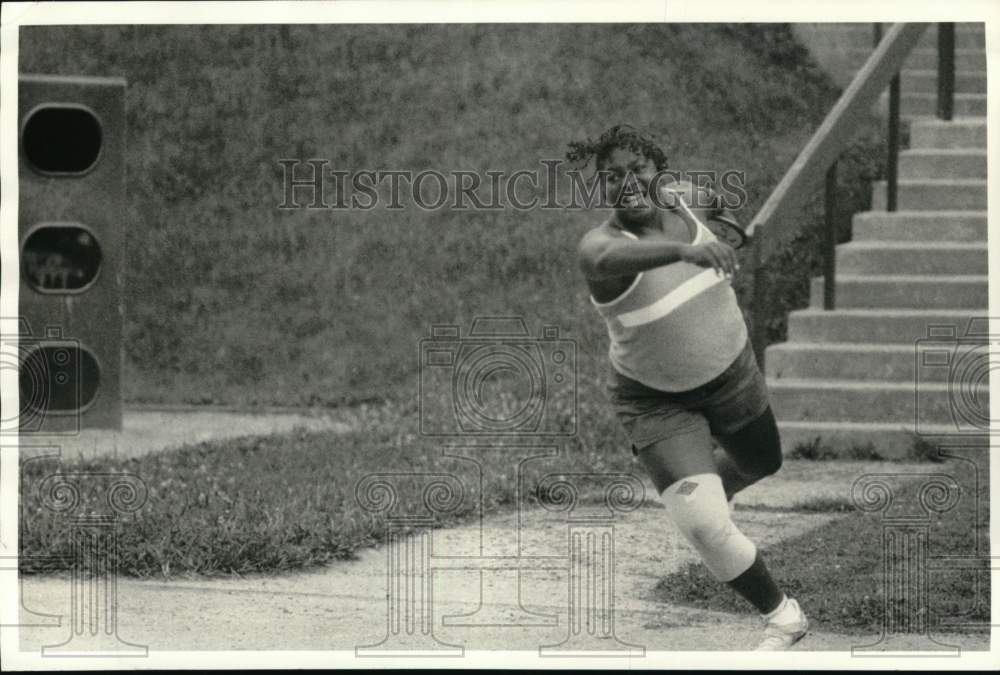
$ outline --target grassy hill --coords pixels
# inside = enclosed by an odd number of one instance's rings
[[[21,72],[126,76],[128,83],[128,167],[127,260],[125,272],[127,398],[132,401],[327,406],[364,398],[412,398],[419,341],[434,323],[468,324],[476,314],[523,314],[532,332],[554,323],[581,348],[581,388],[598,388],[607,347],[603,326],[590,306],[572,255],[579,236],[604,215],[577,211],[335,210],[281,210],[281,158],[327,158],[339,169],[531,170],[543,159],[562,157],[568,141],[597,133],[613,123],[628,122],[660,133],[675,169],[745,170],[749,202],[741,212],[745,221],[754,213],[839,94],[780,25],[400,25],[378,26],[33,27],[21,30]],[[818,267],[809,247],[820,213],[815,203],[802,216],[808,232],[771,264],[779,275],[769,328],[780,338],[787,308],[805,304],[807,279]],[[878,174],[875,126],[868,126],[842,169],[844,217],[865,203],[864,180]],[[740,278],[736,290],[745,297],[748,279]]]

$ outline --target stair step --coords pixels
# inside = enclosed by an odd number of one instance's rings
[[[916,148],[901,152],[899,158],[899,177],[905,179],[987,179],[987,154],[985,148]]]
[[[956,74],[963,71],[986,71],[986,52],[984,48],[971,48],[963,49],[955,48],[955,62]],[[934,48],[917,48],[912,51],[906,62],[906,68],[936,71],[938,67],[938,50]]]
[[[911,92],[905,90],[901,92],[900,103],[900,114],[908,117],[931,116],[937,115],[937,93]],[[978,93],[955,93],[954,99],[953,113],[955,117],[984,117],[986,113],[986,95]],[[882,95],[880,102],[881,108],[887,110],[888,91]]]
[[[783,450],[786,455],[798,451],[800,455],[811,447],[834,453],[844,459],[858,459],[873,458],[872,452],[885,459],[897,460],[910,459],[926,459],[927,452],[934,456],[943,443],[954,445],[957,429],[954,424],[921,424],[918,434],[915,423],[874,423],[807,421],[791,421],[779,419],[777,423],[781,437]],[[987,434],[961,434],[961,442],[988,442]],[[924,445],[926,449],[918,449],[918,444]]]
[[[986,309],[979,312],[967,310],[881,309],[839,309],[831,311],[811,308],[790,312],[788,322],[789,341],[804,342],[829,342],[892,343],[913,345],[917,340],[928,337],[928,326],[952,326],[955,335],[966,335],[969,330],[969,322],[975,316],[986,316]]]
[[[910,274],[925,275],[941,274],[954,275],[988,274],[987,259],[988,254],[986,242],[905,242],[883,241],[853,241],[837,247],[837,273],[851,275],[877,274],[900,275]]]
[[[940,349],[943,342],[929,342],[926,338],[907,344],[875,343],[854,343],[788,342],[772,345],[766,350],[765,365],[767,377],[775,380],[792,379],[844,379],[862,381],[874,380],[913,383],[918,379],[922,382],[946,382],[958,375],[947,367],[920,366],[923,351],[935,348]],[[988,342],[980,341],[976,343],[954,341],[954,353],[948,356],[961,362],[961,373],[969,372],[968,368],[989,368]]]
[[[898,184],[898,208],[905,210],[985,210],[987,206],[987,180],[977,179],[899,179]],[[887,202],[885,181],[878,181],[873,184],[872,211],[885,211]]]
[[[946,121],[935,119],[921,119],[913,120],[911,124],[910,148],[968,148],[985,149],[987,141],[987,126],[985,117],[968,117],[963,119],[955,119],[951,121]]]
[[[871,48],[874,43],[874,28],[872,23],[833,23],[825,25],[824,29],[831,35],[831,41],[837,44],[851,44],[856,48]],[[984,22],[955,22],[955,49],[983,49],[985,45]],[[919,40],[915,49],[924,49],[937,50],[938,32],[935,25],[930,25],[925,30]],[[883,36],[887,32],[891,24],[883,24]]]
[[[852,237],[854,241],[940,241],[963,242],[985,242],[987,238],[987,211],[898,211],[894,212],[876,211],[854,214],[852,225]]]
[[[858,275],[838,274],[836,281],[836,304],[837,308],[958,309],[980,310],[988,307],[988,277],[984,275]],[[813,278],[811,289],[811,304],[815,309],[823,306],[823,278]]]
[[[982,48],[955,49],[955,62],[956,74],[963,71],[986,71],[986,50]],[[905,68],[917,70],[930,70],[936,72],[938,65],[938,52],[936,48],[915,48],[905,62]],[[870,47],[851,48],[847,55],[847,63],[850,68],[856,71],[864,64],[873,52]]]
[[[985,49],[985,39],[984,24],[980,22],[973,23],[955,23],[955,49]],[[935,26],[929,26],[920,37],[916,48],[931,49],[936,51],[938,46],[938,32]]]
[[[970,403],[952,383],[927,381],[919,379],[907,382],[835,380],[823,379],[768,379],[767,382],[776,419],[801,421],[897,423],[901,425],[946,425],[966,424],[982,415],[988,416],[988,395],[983,396],[981,391],[978,400]]]
[[[936,70],[928,70],[908,69],[904,68],[901,73],[900,81],[901,91],[909,93],[932,93],[936,95],[938,88],[938,74]],[[985,94],[987,90],[987,75],[985,69],[980,71],[963,71],[955,70],[954,93],[972,93]]]
[[[937,27],[929,24],[901,71],[901,112],[909,124],[910,148],[900,153],[897,212],[886,213],[886,182],[872,184],[872,211],[853,215],[853,241],[837,247],[836,311],[822,311],[823,278],[811,280],[810,308],[789,313],[789,342],[773,345],[766,350],[765,371],[786,454],[801,446],[805,457],[818,447],[848,459],[927,459],[942,441],[987,440],[989,353],[988,335],[981,330],[966,338],[973,321],[988,315],[987,236],[987,64],[984,23],[956,23],[954,120],[936,120],[938,77]],[[856,72],[872,53],[872,24],[831,24],[820,30],[819,48],[833,52],[829,60],[839,69]],[[888,107],[888,92],[881,94],[878,107],[884,115]]]
[[[963,24],[955,23],[955,50],[964,49],[986,49],[986,36],[982,23],[975,23]],[[937,28],[929,25],[919,40],[915,49],[931,49],[937,52]]]

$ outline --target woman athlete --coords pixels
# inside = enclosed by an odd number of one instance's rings
[[[613,216],[583,237],[577,253],[595,308],[605,321],[610,338],[610,399],[638,458],[652,480],[673,523],[697,551],[710,573],[749,601],[764,618],[765,634],[757,650],[785,650],[806,635],[808,622],[798,603],[779,590],[756,547],[734,524],[728,502],[739,491],[781,468],[782,451],[764,380],[748,340],[748,333],[730,281],[738,266],[736,253],[677,200],[690,204],[699,193],[686,183],[667,184],[665,154],[651,139],[630,127],[617,125],[592,141],[571,144],[570,160],[593,160],[604,185],[604,203],[613,206]],[[716,454],[713,439],[722,449]]]

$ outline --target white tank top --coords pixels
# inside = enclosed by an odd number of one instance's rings
[[[640,273],[628,289],[611,302],[599,303],[591,295],[591,301],[606,323],[611,343],[609,353],[611,363],[618,372],[649,387],[668,392],[686,391],[706,383],[722,373],[740,354],[747,342],[746,326],[730,282],[711,269],[680,261]],[[698,230],[693,245],[716,239],[715,235],[695,218]],[[624,235],[637,239],[631,232],[620,230]]]

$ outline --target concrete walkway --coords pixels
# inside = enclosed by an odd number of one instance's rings
[[[148,646],[150,653],[173,650],[352,650],[369,645],[440,654],[483,649],[533,650],[552,645],[639,655],[652,650],[742,650],[751,648],[760,637],[761,623],[751,612],[737,615],[669,605],[656,599],[653,588],[662,577],[682,569],[696,557],[654,503],[618,518],[613,525],[613,555],[582,557],[572,576],[586,592],[576,600],[592,610],[576,625],[568,607],[571,579],[567,553],[571,539],[565,513],[535,510],[519,514],[511,512],[488,517],[483,523],[431,532],[429,539],[408,538],[400,550],[410,555],[390,561],[405,572],[390,576],[386,548],[365,551],[356,559],[319,570],[276,577],[155,581],[119,580],[118,636],[129,643]],[[851,485],[859,475],[872,472],[912,473],[928,471],[927,465],[846,462],[842,463],[790,462],[779,475],[739,495],[735,520],[761,547],[770,547],[832,521],[838,514],[753,509],[754,504],[793,509],[818,497],[849,499]],[[21,629],[21,648],[32,652],[67,639],[70,628],[40,614],[67,615],[70,611],[70,581],[62,577],[30,577],[23,579],[23,605],[38,614],[22,611],[22,624],[43,624]],[[878,636],[814,633],[798,646],[805,650],[843,650],[878,641]],[[392,590],[394,597],[411,599],[414,612],[401,611],[398,625],[387,623],[387,579],[399,580]],[[988,635],[949,635],[937,639],[965,650],[988,649]],[[613,559],[614,583],[607,608],[600,606],[602,572]],[[109,640],[87,637],[72,645],[78,650],[110,648]],[[895,648],[928,649],[919,636],[910,636]],[[435,571],[425,575],[416,561],[428,551]],[[516,571],[518,551],[533,562],[521,565],[519,600]],[[477,564],[480,551],[493,557],[489,565]],[[613,634],[617,639],[594,637]]]
[[[65,460],[89,459],[97,457],[131,458],[188,444],[254,435],[288,432],[300,428],[312,431],[325,430],[344,432],[350,429],[349,425],[331,414],[283,413],[256,414],[206,410],[189,410],[165,411],[125,409],[122,432],[93,429],[85,429],[75,435],[55,435],[25,434],[20,439],[21,447],[59,448]]]

